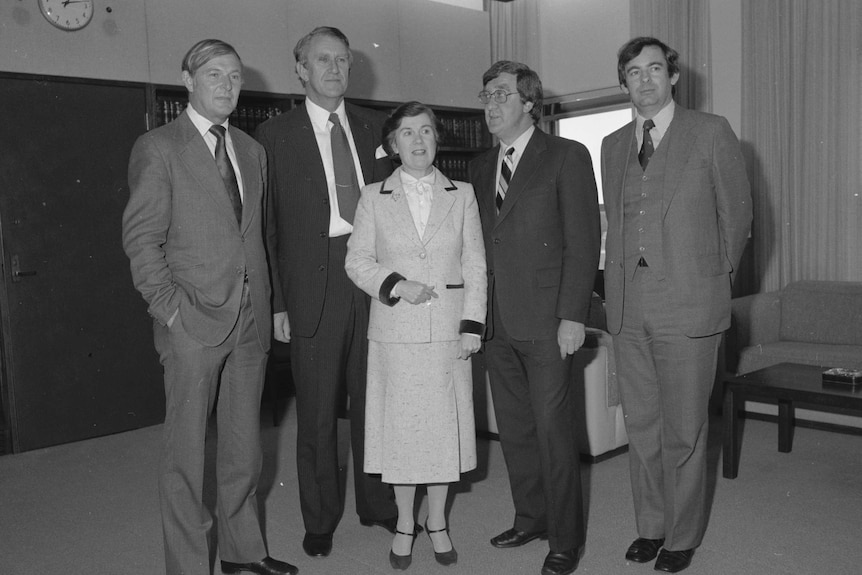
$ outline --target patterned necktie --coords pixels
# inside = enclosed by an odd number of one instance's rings
[[[212,125],[209,131],[217,138],[217,142],[215,152],[215,161],[226,188],[238,223],[241,223],[242,217],[242,204],[236,175],[227,153],[225,138],[226,130],[224,126],[218,125]]]
[[[654,151],[654,145],[650,134],[650,130],[655,127],[654,121],[650,119],[645,121],[643,125],[643,139],[641,148],[638,155],[639,162],[643,170],[646,170],[650,158]]]
[[[331,130],[331,146],[336,187],[336,192],[340,217],[349,223],[353,223],[359,196],[359,187],[353,157],[346,134],[336,113],[331,113],[329,119],[333,126]]]
[[[514,147],[510,147],[506,152],[501,167],[501,171],[497,189],[496,202],[497,213],[499,214],[511,180],[512,174],[513,161],[512,156],[514,152]]]

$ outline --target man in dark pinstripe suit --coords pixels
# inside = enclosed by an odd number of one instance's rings
[[[274,335],[278,341],[291,342],[291,362],[296,394],[298,424],[297,441],[297,463],[302,515],[306,531],[303,547],[308,556],[327,556],[331,550],[333,533],[343,511],[337,457],[337,417],[345,389],[349,397],[357,514],[362,525],[379,525],[394,531],[397,513],[390,487],[363,472],[365,391],[367,349],[368,297],[349,280],[344,269],[347,240],[352,230],[352,211],[341,204],[336,190],[333,142],[337,135],[334,113],[350,147],[344,159],[352,156],[358,186],[382,180],[392,172],[391,162],[384,157],[377,159],[375,151],[381,144],[383,114],[344,103],[352,57],[347,38],[337,28],[319,27],[300,40],[294,50],[296,70],[306,90],[306,102],[290,112],[270,120],[259,127],[256,138],[265,146],[269,160],[270,208],[267,234],[273,289]]]

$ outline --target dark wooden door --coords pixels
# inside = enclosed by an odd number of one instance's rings
[[[128,262],[121,245],[121,215],[128,197],[127,162],[135,138],[146,130],[146,88],[142,85],[11,76],[0,77],[2,120],[0,140],[0,233],[3,265],[2,302],[3,399],[12,433],[13,450],[22,451],[136,428],[161,422],[164,414],[164,395],[160,364],[153,348],[151,324],[143,301],[132,286]]]

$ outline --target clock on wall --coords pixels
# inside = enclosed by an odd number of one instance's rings
[[[79,30],[88,24],[91,20],[93,16],[93,0],[38,0],[39,6],[42,14],[49,22],[58,28],[69,31]]]

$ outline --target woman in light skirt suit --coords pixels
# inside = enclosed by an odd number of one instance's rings
[[[444,513],[449,484],[460,480],[460,474],[476,468],[475,430],[472,400],[472,374],[470,356],[480,348],[486,312],[486,267],[480,220],[472,185],[450,180],[433,165],[440,134],[435,113],[426,105],[410,101],[396,109],[384,125],[384,147],[401,159],[401,166],[387,180],[365,186],[357,208],[345,266],[348,276],[372,297],[368,334],[369,343],[364,472],[382,474],[382,480],[393,485],[399,514],[397,528],[388,557],[393,568],[405,569],[410,565],[415,537],[414,501],[417,484],[427,484],[428,516],[425,524],[438,562],[449,566],[458,560],[450,538]]]

